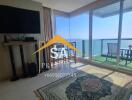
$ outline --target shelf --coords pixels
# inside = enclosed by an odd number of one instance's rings
[[[6,46],[17,45],[25,45],[34,44],[38,42],[36,41],[10,41],[2,43]]]

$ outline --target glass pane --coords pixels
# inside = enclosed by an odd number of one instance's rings
[[[56,33],[54,34],[62,36],[63,38],[68,39],[70,38],[69,31],[69,18],[67,17],[60,16],[56,16]]]
[[[119,16],[119,8],[120,3],[119,2],[117,3],[103,7],[98,9],[93,12],[93,38],[92,42],[93,40],[92,47],[92,57],[93,61],[98,62],[96,63],[100,63],[102,64],[115,66],[118,63],[116,62],[117,56],[117,48],[118,32]]]
[[[88,50],[89,46],[88,47],[89,43],[89,40],[88,42],[89,36],[89,13],[86,13],[73,17],[70,18],[70,37],[71,41],[75,41],[77,46],[77,48],[80,52],[81,50],[81,54],[77,54],[78,57],[87,58],[88,58],[88,52],[89,48]]]
[[[132,23],[132,8],[131,10],[132,6],[132,1],[130,0],[125,0],[124,3],[124,8],[123,12],[124,10],[123,17],[123,21],[122,32],[121,47],[121,56],[122,58],[120,63],[120,67],[123,68],[130,70],[132,70],[132,62],[131,64],[132,60],[132,27],[131,29]]]

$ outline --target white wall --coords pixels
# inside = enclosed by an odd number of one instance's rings
[[[34,35],[32,34],[27,36],[33,36],[38,39],[40,39],[40,37],[43,38],[43,16],[42,16],[43,14],[42,5],[39,3],[34,2],[30,0],[0,0],[0,5],[6,5],[15,7],[20,8],[27,9],[31,10],[40,11],[41,28],[41,36],[40,34],[38,35]],[[0,34],[0,81],[2,80],[6,80],[11,78],[12,74],[11,65],[9,56],[9,52],[7,47],[3,46],[3,40],[4,42],[3,36],[5,35]],[[24,46],[25,60],[26,64],[28,62],[33,62],[35,61],[35,57],[34,57],[30,54],[32,54],[33,51],[34,53],[34,46],[32,45],[31,44],[29,48],[29,46]],[[22,74],[21,65],[21,61],[20,56],[19,49],[18,47],[14,47],[15,60],[16,64],[17,74],[20,76]],[[14,37],[15,37],[18,35],[16,34],[11,35]]]

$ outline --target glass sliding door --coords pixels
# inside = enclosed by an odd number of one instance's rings
[[[55,18],[55,31],[56,29],[55,35],[59,35],[68,41],[72,43],[73,43],[73,44],[80,52],[81,53],[76,52],[76,57],[78,57],[82,59],[88,59],[89,57],[89,13],[87,12],[82,14],[81,14],[77,16],[71,16],[67,17],[61,16],[56,15]]]
[[[129,8],[132,8],[132,1],[130,0],[124,0],[123,16],[122,30],[121,43],[121,49],[120,47],[121,51],[121,59],[120,64],[119,64],[121,68],[126,68],[124,69],[132,70],[132,27],[131,29],[132,23],[132,9]]]
[[[70,39],[71,41],[76,42],[76,45],[77,49],[82,53],[77,53],[77,55],[79,58],[88,59],[89,55],[89,48],[88,50],[89,46],[89,13],[87,12],[88,13],[84,13],[77,16],[73,17],[70,18]]]
[[[69,17],[60,16],[56,15],[55,18],[55,35],[59,35],[64,38],[68,40],[69,38],[70,40],[69,26]]]
[[[106,65],[110,65],[115,66],[117,65],[117,61],[118,49],[117,51],[118,45],[118,35],[119,21],[119,17],[120,3],[118,3],[120,2],[116,3],[100,8],[93,11],[93,24],[92,41],[92,61]]]

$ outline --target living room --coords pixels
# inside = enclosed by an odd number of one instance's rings
[[[0,0],[0,61],[0,99],[3,100],[72,100],[132,100],[132,67],[131,62],[132,58],[131,39],[131,34],[128,33],[131,32],[129,27],[131,23],[128,24],[131,13],[131,9],[132,4],[131,0],[83,0],[85,1],[77,0]],[[111,43],[111,44],[115,45],[112,50],[116,51],[113,56],[111,47],[107,48],[107,45]],[[125,29],[125,24],[128,29]],[[111,34],[112,32],[118,34]]]

